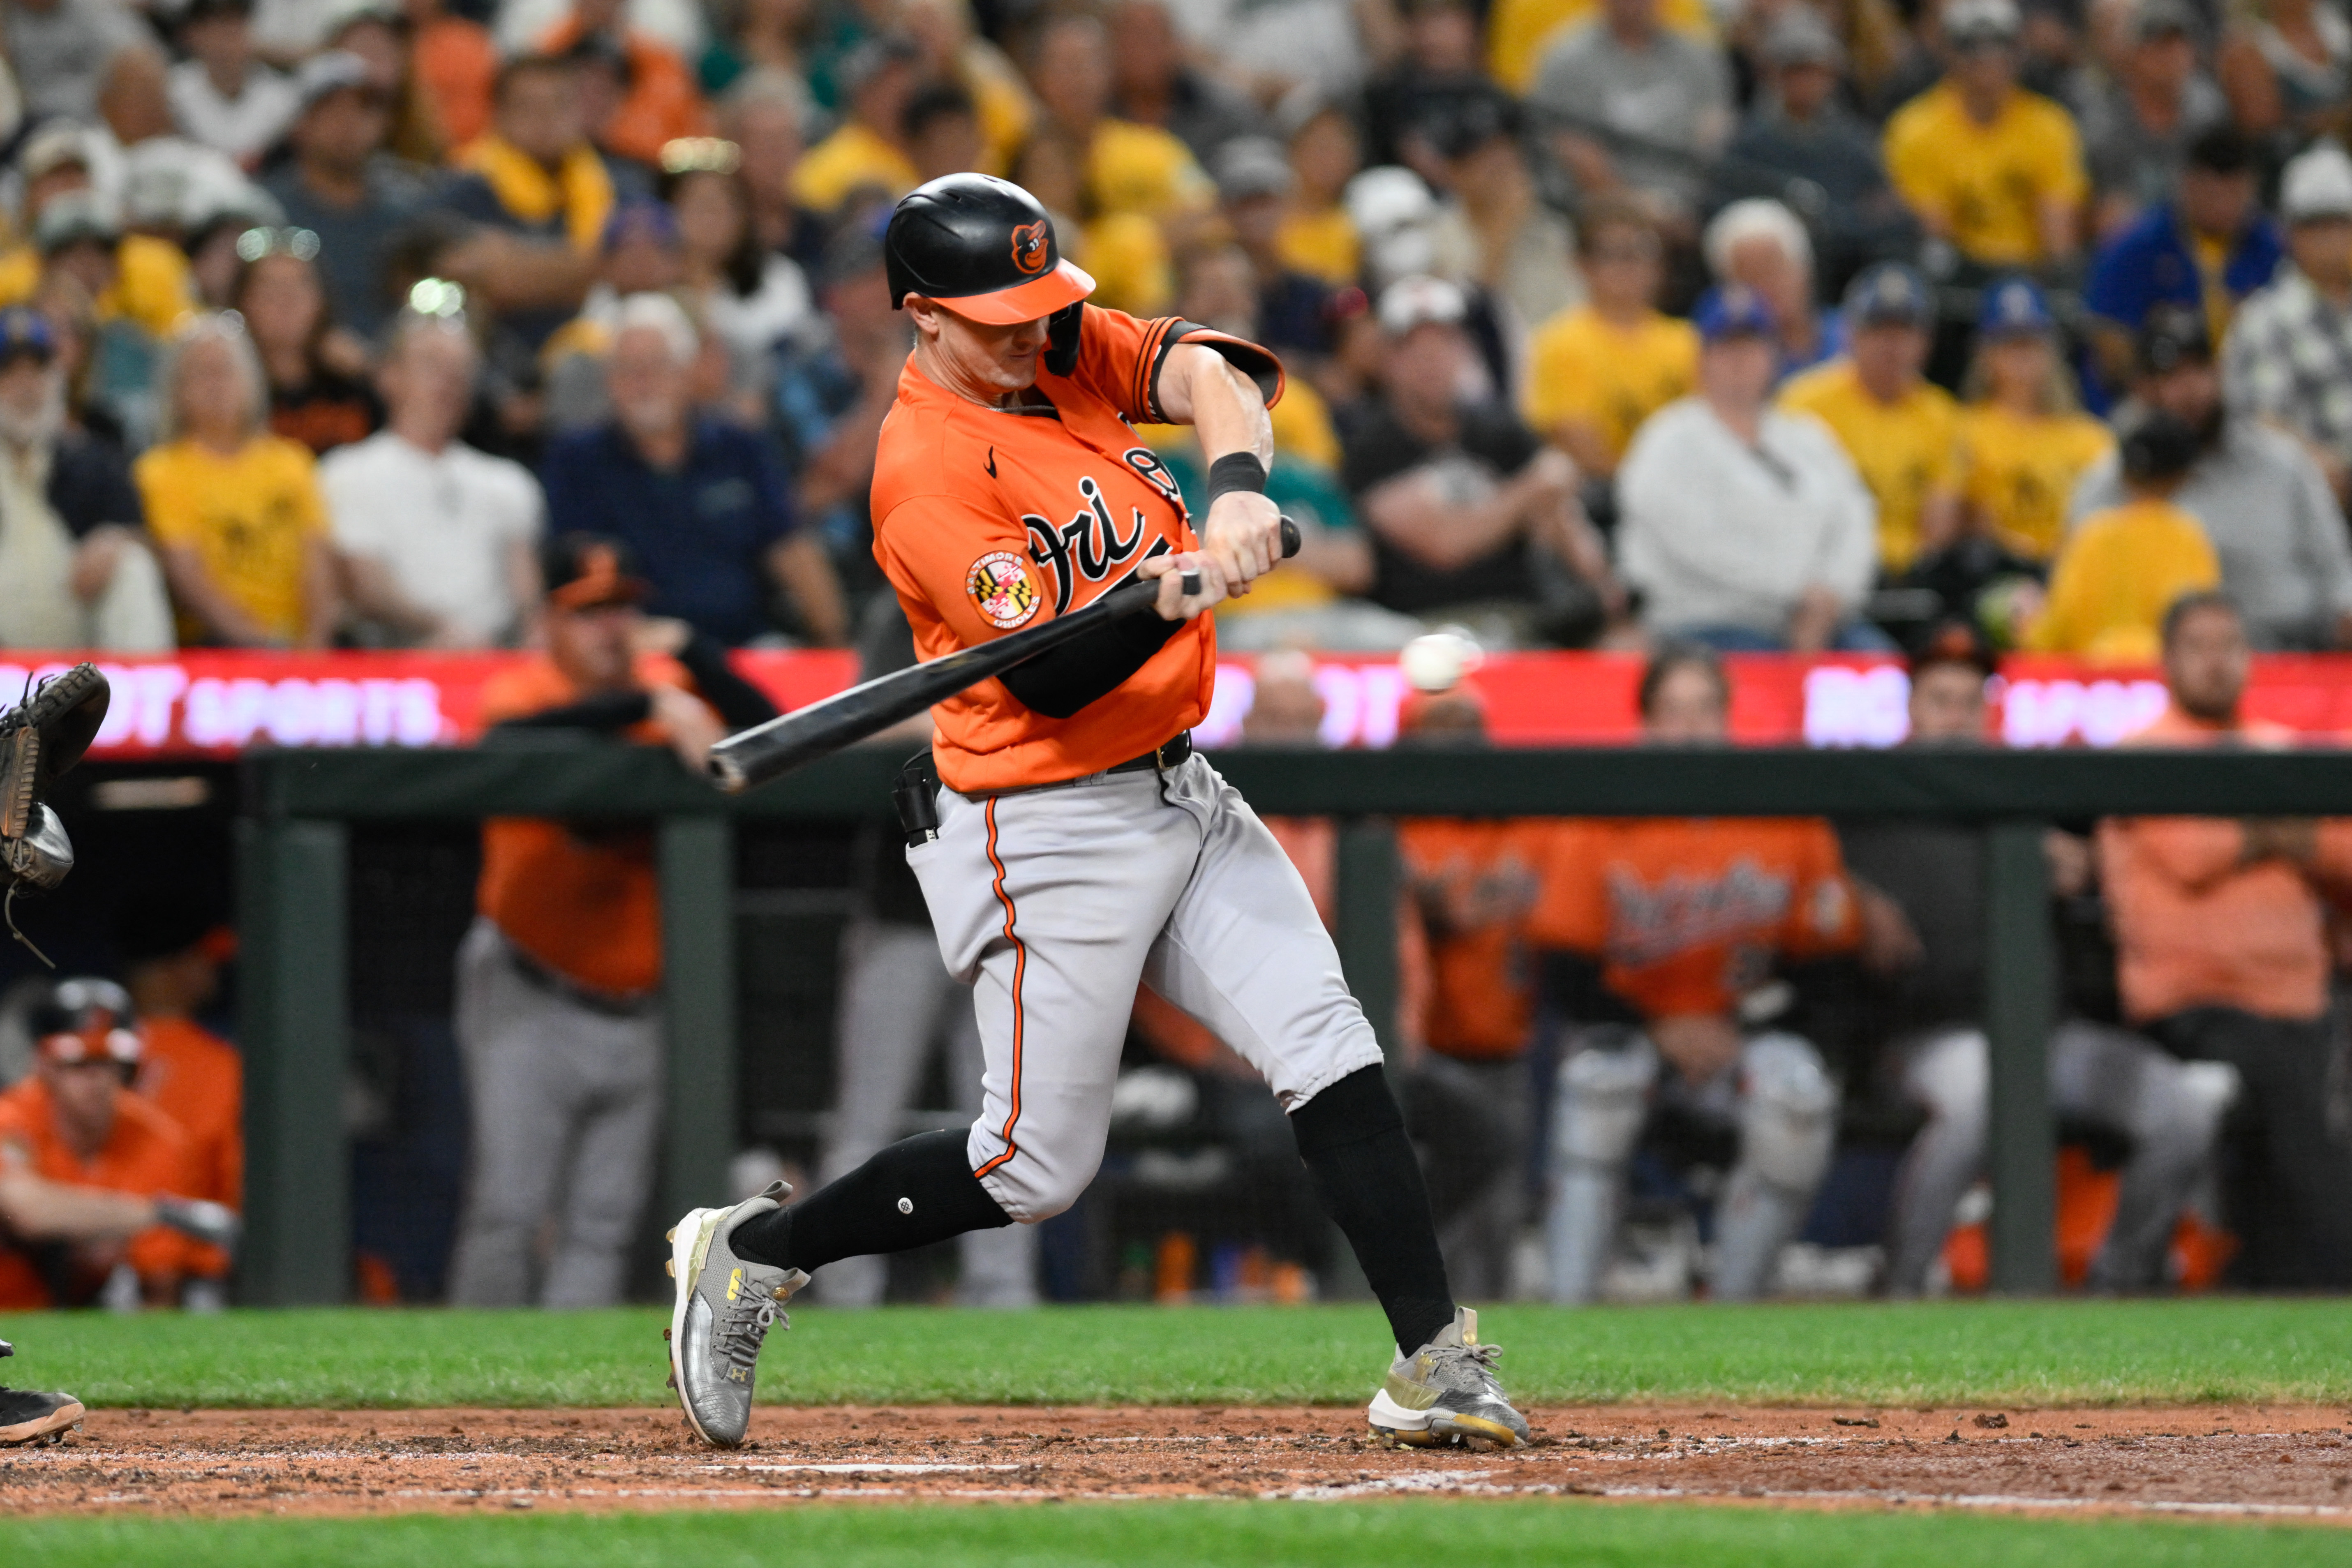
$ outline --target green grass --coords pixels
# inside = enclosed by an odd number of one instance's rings
[[[1590,1310],[1500,1306],[1482,1314],[1483,1337],[1504,1345],[1507,1385],[1530,1404],[1652,1400],[1882,1405],[2075,1405],[2256,1400],[2352,1402],[2352,1310],[2330,1300],[2201,1300],[2193,1301],[1801,1305]],[[573,1313],[350,1310],[235,1312],[219,1317],[24,1314],[0,1320],[0,1333],[20,1346],[6,1380],[20,1386],[63,1387],[100,1406],[656,1405],[666,1402],[659,1313],[644,1310]],[[762,1367],[762,1397],[780,1403],[1347,1404],[1367,1396],[1383,1360],[1381,1320],[1370,1306],[1303,1309],[1073,1308],[1010,1314],[914,1309],[795,1311],[793,1332],[773,1342]]]
[[[781,1563],[822,1563],[830,1568],[917,1562],[928,1568],[988,1564],[988,1568],[1155,1568],[1209,1563],[1351,1568],[1381,1563],[1654,1568],[1869,1568],[1905,1561],[1949,1568],[2081,1568],[2111,1563],[2147,1568],[2252,1563],[2273,1568],[2342,1563],[2352,1538],[2337,1528],[2002,1518],[1947,1511],[1835,1512],[1544,1502],[1402,1501],[1353,1507],[1247,1502],[896,1508],[856,1506],[646,1516],[404,1517],[392,1520],[180,1521],[126,1519],[11,1521],[5,1557],[12,1565],[106,1563],[107,1568],[291,1568],[332,1563],[343,1568],[404,1568],[416,1563],[577,1568],[772,1568]]]

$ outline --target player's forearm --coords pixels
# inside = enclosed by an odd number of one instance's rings
[[[1214,350],[1200,344],[1180,343],[1171,350],[1160,380],[1160,408],[1175,422],[1193,425],[1205,459],[1211,462],[1231,453],[1252,452],[1270,468],[1275,454],[1270,418],[1258,385]]]
[[[150,1200],[108,1190],[58,1183],[26,1172],[0,1176],[0,1224],[27,1242],[113,1240],[126,1238],[155,1224],[155,1208]]]

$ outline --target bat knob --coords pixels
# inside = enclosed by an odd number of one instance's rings
[[[1187,596],[1196,595],[1202,591],[1202,581],[1200,574],[1196,572],[1188,572],[1181,574],[1180,581],[1181,592]]]
[[[1302,535],[1297,524],[1286,514],[1279,519],[1282,555],[1286,558],[1295,557],[1301,548]]]

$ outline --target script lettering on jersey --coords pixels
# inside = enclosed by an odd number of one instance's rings
[[[1184,509],[1184,501],[1181,489],[1159,455],[1149,447],[1137,446],[1121,454],[1122,458],[1136,473],[1178,508],[1181,513]]]
[[[1077,481],[1082,504],[1068,522],[1057,525],[1047,517],[1027,513],[1022,520],[1031,537],[1030,557],[1042,568],[1051,572],[1055,586],[1055,608],[1056,616],[1070,608],[1081,582],[1099,583],[1137,555],[1150,529],[1148,520],[1141,509],[1131,509],[1132,530],[1121,534],[1097,481],[1089,475]]]
[[[1717,876],[1671,874],[1652,886],[1625,866],[1611,867],[1607,880],[1610,912],[1607,954],[1614,961],[1638,968],[1707,944],[1758,934],[1780,924],[1787,916],[1793,892],[1790,878],[1766,869],[1743,856],[1731,861]]]

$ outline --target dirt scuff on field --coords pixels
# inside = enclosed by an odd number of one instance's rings
[[[693,1442],[673,1411],[100,1411],[61,1447],[0,1450],[0,1513],[325,1514],[776,1505],[809,1499],[1071,1500],[1150,1497],[1239,1497],[1323,1501],[1402,1494],[1735,1500],[1802,1506],[1928,1506],[2298,1518],[2352,1524],[2352,1411],[2312,1406],[2209,1406],[2146,1410],[1759,1409],[1618,1405],[1534,1411],[1541,1444],[1516,1453],[1394,1451],[1367,1443],[1359,1412],[1329,1409],[761,1408],[744,1449],[722,1453]]]

